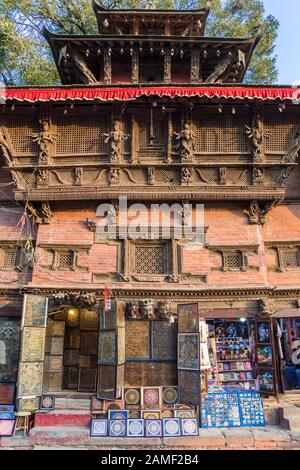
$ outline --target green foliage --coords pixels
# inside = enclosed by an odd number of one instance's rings
[[[42,30],[44,26],[58,33],[81,34],[91,34],[97,32],[96,18],[92,8],[91,0],[0,0],[0,68],[3,80],[8,84],[50,85],[59,83],[59,78],[48,46],[42,35]],[[254,55],[246,78],[246,82],[267,84],[277,82],[276,58],[274,51],[279,23],[272,15],[266,17],[262,0],[211,0],[211,8],[206,31],[206,36],[229,37],[247,37],[253,35],[257,26],[261,25],[265,33]],[[194,9],[206,6],[206,0],[152,0],[152,6],[163,9]],[[144,8],[149,4],[149,0],[103,0],[102,5],[109,8]]]

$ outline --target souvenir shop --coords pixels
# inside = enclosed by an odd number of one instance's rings
[[[90,400],[90,423],[92,436],[121,436],[138,437],[199,435],[199,428],[215,428],[265,425],[263,396],[276,396],[280,393],[298,393],[300,381],[300,318],[203,318],[198,304],[177,305],[177,310],[168,302],[139,301],[128,303],[112,300],[107,311],[104,304],[99,308],[81,308],[66,306],[50,311],[47,300],[36,296],[26,296],[21,327],[21,348],[19,365],[16,357],[9,355],[14,364],[14,381],[18,370],[17,387],[10,383],[13,378],[6,374],[1,384],[1,401],[0,422],[12,433],[12,425],[21,413],[29,413],[31,425],[56,409],[58,402],[67,397]],[[9,322],[0,339],[2,361],[0,370],[4,370],[4,350],[16,352],[17,346],[12,348],[15,337],[9,334]]]

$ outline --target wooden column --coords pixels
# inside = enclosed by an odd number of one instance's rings
[[[192,49],[191,52],[191,83],[197,83],[199,82],[200,66],[200,54],[198,49]]]
[[[111,53],[109,49],[107,47],[104,52],[104,84],[111,84],[112,82],[112,74],[111,57]]]
[[[132,67],[131,80],[133,84],[137,84],[139,81],[139,53],[137,48],[135,48],[133,49],[132,58]]]
[[[164,59],[164,83],[169,84],[171,83],[171,68],[172,63],[171,56],[171,52],[168,48],[165,52]]]
[[[133,163],[137,163],[137,155],[138,135],[138,125],[134,115],[134,113],[133,112],[131,120],[132,126],[131,146],[131,152],[130,163],[135,164]]]
[[[173,111],[168,111],[167,130],[167,145],[166,158],[166,162],[170,164],[172,161],[172,145],[173,131],[172,112]]]

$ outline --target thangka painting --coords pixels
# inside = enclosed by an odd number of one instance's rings
[[[199,333],[189,333],[187,334],[178,334],[178,369],[187,370],[199,370],[200,362],[200,350]]]
[[[19,368],[19,381],[18,396],[19,398],[24,397],[35,396],[43,394],[42,393],[43,375],[43,362],[37,363],[25,363],[21,362]]]
[[[32,295],[25,295],[24,299],[22,327],[25,326],[46,327],[47,306],[48,304],[48,299],[40,296]]]
[[[23,332],[22,338],[21,361],[26,362],[36,362],[43,361],[44,357],[45,347],[45,328],[38,328],[24,327]]]
[[[20,321],[11,319],[4,318],[0,319],[0,383],[15,383],[17,379],[17,369],[19,358],[20,328]]]

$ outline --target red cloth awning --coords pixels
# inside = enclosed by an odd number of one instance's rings
[[[91,86],[83,87],[58,87],[38,88],[8,88],[0,90],[0,99],[2,103],[6,100],[15,100],[23,102],[29,102],[66,101],[70,100],[87,101],[110,101],[115,100],[124,101],[133,100],[143,96],[149,96],[168,97],[172,98],[179,97],[199,97],[212,99],[259,100],[269,101],[277,100],[281,101],[288,100],[297,104],[297,99],[300,103],[300,87],[268,87],[246,86],[200,86],[186,87],[182,86],[158,87],[95,87]]]

